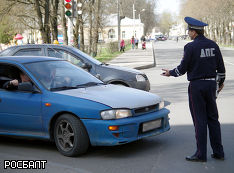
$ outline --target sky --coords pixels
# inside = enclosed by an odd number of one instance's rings
[[[174,14],[175,12],[178,16],[179,12],[179,10],[180,2],[181,0],[158,0],[158,2],[156,8],[156,12],[160,14],[161,13],[165,11],[169,12]]]

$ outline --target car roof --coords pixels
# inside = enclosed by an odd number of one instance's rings
[[[25,44],[27,45],[22,45],[12,46],[4,50],[3,51],[3,52],[8,49],[12,49],[8,51],[19,49],[17,48],[25,49],[30,48],[28,49],[33,48],[52,48],[50,49],[63,48],[67,50],[67,51],[71,50],[83,57],[85,57],[85,59],[95,64],[99,64],[98,65],[102,64],[101,62],[85,53],[76,48],[72,46],[65,45],[51,44]]]
[[[36,48],[39,47],[37,48],[42,47],[70,47],[72,46],[62,45],[55,44],[57,45],[51,44],[28,44],[24,45],[20,45],[14,46],[9,47],[14,49],[19,47],[24,48]]]
[[[62,61],[62,59],[54,58],[54,57],[38,56],[2,56],[4,57],[0,57],[0,60],[5,60],[12,61],[24,64],[25,63],[39,62],[42,61]]]

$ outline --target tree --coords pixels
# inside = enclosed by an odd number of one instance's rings
[[[11,41],[9,40],[12,40],[14,36],[14,33],[12,29],[8,24],[4,24],[2,21],[0,24],[0,43],[7,44]]]
[[[96,0],[95,3],[95,11],[94,15],[95,23],[93,33],[93,43],[92,48],[93,46],[92,51],[93,51],[92,54],[94,57],[97,55],[97,50],[98,36],[100,24],[100,14],[101,0]]]
[[[93,32],[92,34],[93,30],[92,31],[93,27],[93,18],[94,4],[94,0],[89,0],[89,15],[88,13],[89,17],[89,39],[88,37],[89,41],[88,39],[89,45],[88,50],[88,54],[91,54],[92,50],[92,43],[93,37],[92,39],[93,35]]]
[[[210,25],[207,27],[205,27],[206,35],[210,38],[220,43],[229,45],[232,43],[234,46],[234,36],[231,36],[232,31],[234,35],[234,33],[232,23],[233,25],[234,20],[233,16],[234,12],[234,1],[232,0],[205,0],[207,1],[199,0],[194,1],[192,0],[186,0],[182,6],[181,11],[181,15],[182,17],[186,16],[190,16],[204,21],[208,23]]]
[[[58,10],[59,0],[51,0],[51,9],[50,20],[51,26],[52,36],[52,40],[58,40],[58,18],[57,20],[58,16]]]
[[[2,17],[6,16],[6,14],[10,16],[9,20],[10,19],[12,19],[11,25],[16,31],[20,31],[23,32],[25,28],[26,29],[38,29],[41,33],[43,42],[45,43],[49,43],[51,42],[50,35],[50,26],[49,22],[50,16],[50,0],[9,0],[1,0],[2,4],[4,4],[4,9],[1,5],[0,13],[4,15]]]
[[[170,30],[173,24],[173,21],[171,13],[167,12],[163,12],[160,17],[159,23],[160,31],[165,35],[169,35]]]
[[[46,43],[51,43],[50,35],[49,18],[49,8],[50,0],[35,0],[35,2],[34,6],[37,16],[39,27],[39,29],[41,33],[43,42]],[[43,9],[43,14],[42,12]]]

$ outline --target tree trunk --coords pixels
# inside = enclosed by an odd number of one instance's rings
[[[40,9],[41,5],[39,2],[39,0],[35,0],[34,8],[35,8],[38,19],[39,30],[41,33],[43,43],[50,43],[50,37],[49,20],[49,1],[51,0],[46,0],[44,6],[45,7],[44,10],[45,10],[44,15],[45,13],[44,17],[42,15],[41,8]],[[43,23],[43,18],[44,18],[44,22]]]
[[[85,2],[83,1],[85,0],[81,0],[79,1],[83,4],[80,10],[83,11],[81,12],[83,13],[79,15],[78,13],[78,17],[80,22],[80,50],[84,52],[85,48],[84,43],[84,29],[83,24],[84,24],[82,15],[84,13],[83,9],[84,11],[83,7]]]
[[[47,42],[45,43],[51,43],[50,34],[50,30],[49,21],[50,11],[49,7],[50,3],[50,0],[46,0],[45,3],[45,9],[44,24],[45,30],[47,37]]]
[[[95,16],[93,17],[96,19],[95,22],[94,32],[93,43],[93,49],[92,56],[96,57],[97,53],[98,36],[98,35],[100,20],[100,14],[99,16],[100,10],[101,0],[96,0]]]
[[[222,44],[225,44],[226,43],[226,39],[225,28],[225,23],[223,21],[222,26],[222,32],[223,40]]]
[[[58,8],[59,0],[51,0],[51,19],[50,17],[51,21],[50,19],[51,24],[52,36],[52,40],[58,40],[58,30],[57,26],[58,28],[57,16],[58,12]]]
[[[89,3],[89,27],[90,25],[89,30],[89,39],[88,37],[89,41],[88,39],[89,44],[88,49],[88,54],[91,54],[92,48],[92,32],[93,24],[92,20],[93,10],[93,0],[90,0]]]
[[[232,24],[232,44],[234,47],[234,26]],[[233,21],[232,20],[232,22],[233,22]]]
[[[80,21],[80,50],[84,52],[85,51],[84,40],[84,30],[83,23],[83,19],[81,15],[79,15]]]
[[[77,16],[76,21],[75,27],[73,31],[74,39],[74,47],[78,48],[79,49],[80,49],[79,42],[80,38],[79,37],[79,31],[80,25],[79,16],[78,18]]]

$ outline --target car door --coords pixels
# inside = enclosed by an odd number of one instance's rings
[[[0,89],[0,132],[6,132],[30,135],[43,135],[42,123],[41,110],[41,105],[42,95],[41,93],[25,92],[17,90],[9,90],[1,88]],[[8,70],[10,74],[14,69],[19,69],[14,65],[0,63],[0,68],[12,67],[11,68],[11,70]],[[11,75],[11,79],[13,75]],[[4,77],[8,77],[10,76],[6,76]],[[0,76],[2,75],[1,73]]]

